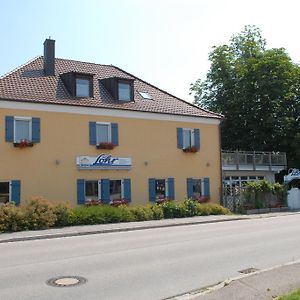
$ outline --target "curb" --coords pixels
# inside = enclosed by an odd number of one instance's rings
[[[105,229],[92,231],[76,232],[49,234],[32,236],[24,237],[19,237],[11,238],[0,240],[0,244],[12,242],[30,241],[34,240],[53,239],[67,237],[79,236],[92,235],[109,233],[122,232],[135,231],[149,229],[165,228],[192,225],[206,224],[233,221],[245,220],[254,219],[247,216],[243,217],[226,219],[214,220],[199,221],[180,223],[168,224],[152,225],[148,225],[136,227],[130,227],[110,229]]]

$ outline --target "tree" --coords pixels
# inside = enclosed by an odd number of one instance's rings
[[[266,40],[262,37],[260,29],[254,26],[246,26],[242,32],[232,37],[228,45],[222,45],[214,48],[209,55],[211,65],[204,81],[198,79],[190,88],[191,93],[194,93],[194,103],[207,109],[223,114],[225,118],[221,126],[223,149],[232,150],[281,151],[287,152],[289,166],[300,166],[300,66],[292,62],[284,48],[266,49]]]

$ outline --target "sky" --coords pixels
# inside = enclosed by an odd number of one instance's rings
[[[299,16],[300,0],[254,0],[248,1],[238,0],[100,0],[0,0],[0,76],[25,63],[35,57],[43,54],[43,42],[49,36],[56,41],[56,57],[105,64],[113,64],[142,79],[178,97],[191,102],[193,98],[189,93],[190,84],[199,78],[204,79],[210,65],[208,57],[213,47],[228,43],[232,35],[241,32],[245,25],[255,25],[260,28],[269,48],[278,47],[285,48],[295,63],[300,62],[300,47],[299,36],[300,20]]]

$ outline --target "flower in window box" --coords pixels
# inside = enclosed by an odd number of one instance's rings
[[[115,146],[113,146],[115,145],[109,142],[102,142],[96,145],[97,150],[98,149],[105,149],[110,150],[114,149]]]
[[[209,202],[210,198],[207,196],[201,196],[194,199],[195,200],[199,203],[205,203]]]
[[[95,199],[91,199],[87,201],[85,205],[88,206],[92,206],[103,205],[103,202],[101,200]]]
[[[194,153],[198,152],[198,150],[195,146],[191,146],[186,148],[185,149],[184,147],[183,152],[187,152]]]
[[[22,148],[31,147],[33,146],[33,143],[31,141],[24,139],[23,139],[18,142],[14,143],[14,147]]]
[[[128,205],[128,201],[125,199],[113,199],[110,203],[111,206],[117,207],[123,205]]]
[[[157,203],[155,204],[162,204],[166,202],[169,202],[171,200],[169,198],[165,197],[158,197],[155,202]]]

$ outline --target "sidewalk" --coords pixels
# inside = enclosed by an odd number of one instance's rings
[[[274,299],[278,297],[289,293],[296,289],[300,288],[300,261],[291,263],[255,273],[251,275],[245,275],[227,282],[224,282],[213,288],[209,288],[201,294],[187,294],[173,299],[181,300],[185,299],[202,300],[218,300],[222,299],[239,300],[263,300]]]
[[[245,220],[283,216],[300,213],[300,212],[280,212],[276,213],[270,213],[258,215],[219,215],[201,216],[178,219],[169,219],[138,222],[122,223],[93,225],[75,226],[43,230],[15,232],[13,233],[4,233],[0,234],[0,244],[10,242],[27,241],[31,240],[56,238],[86,235],[130,231],[138,230],[159,228],[179,226],[204,224],[240,220]]]

